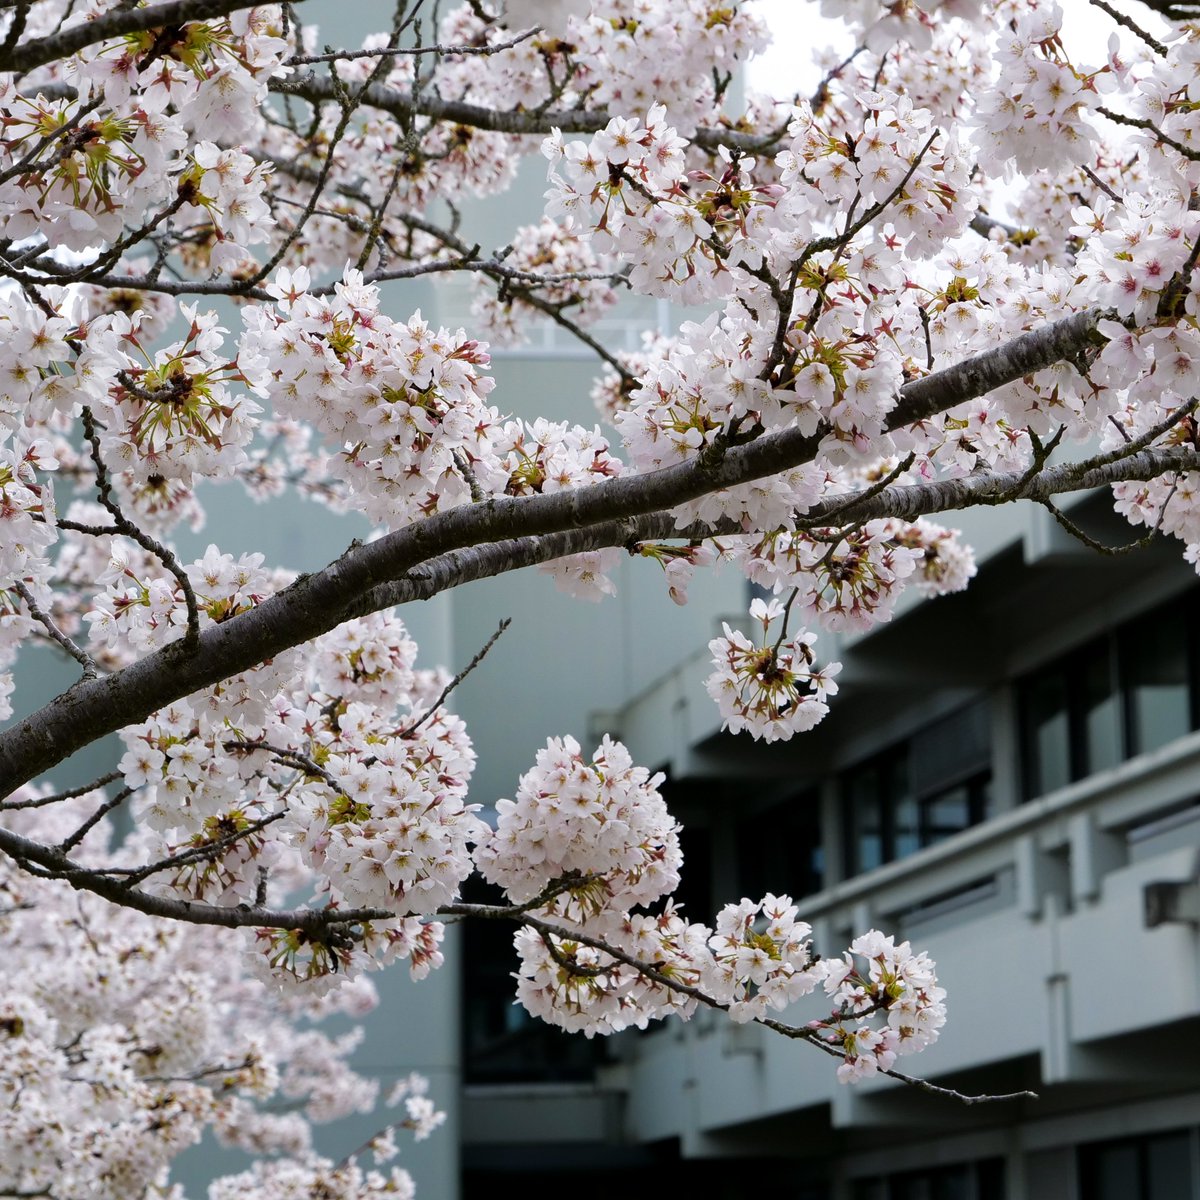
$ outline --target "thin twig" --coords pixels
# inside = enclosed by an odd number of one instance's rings
[[[1081,165],[1081,170],[1093,183],[1098,188],[1118,205],[1123,205],[1123,201],[1122,197],[1099,177],[1091,167],[1085,163]],[[1096,0],[1091,0],[1094,4]]]
[[[920,322],[923,330],[927,359],[927,370],[932,371],[934,367],[934,353],[932,348],[930,322],[927,309],[924,305],[917,305]]]
[[[1176,474],[1167,496],[1161,505],[1155,522],[1145,535],[1132,541],[1114,546],[1110,546],[1092,537],[1063,512],[1048,498],[1039,501],[1063,529],[1079,541],[1100,554],[1111,557],[1119,557],[1150,545],[1161,531],[1167,509],[1179,486],[1182,476]]]
[[[104,801],[87,820],[82,823],[71,835],[60,843],[57,848],[60,853],[67,854],[81,842],[87,834],[99,821],[133,794],[136,789],[130,787],[126,787],[112,797]]]
[[[113,771],[87,784],[47,796],[23,801],[0,801],[0,811],[11,811],[25,809],[38,808],[80,797],[122,778],[121,771]]]
[[[113,518],[121,534],[130,537],[159,560],[175,579],[184,597],[187,613],[187,627],[183,643],[185,648],[193,649],[198,641],[200,629],[198,604],[191,582],[182,565],[172,550],[141,529],[127,518],[113,495],[107,469],[101,457],[99,438],[91,408],[85,405],[82,409],[82,421],[96,475],[97,491],[100,502]]]
[[[307,774],[320,779],[336,792],[341,793],[343,790],[336,780],[312,758],[299,751],[286,747],[280,747],[268,743],[231,740],[223,743],[223,748],[229,752],[261,752],[273,754],[281,764],[302,770]]]
[[[539,30],[536,26],[513,37],[507,41],[484,46],[460,45],[429,45],[413,47],[403,47],[397,46],[353,51],[342,50],[316,55],[294,55],[283,61],[284,66],[295,66],[346,61],[368,58],[391,56],[418,56],[428,54],[451,56],[489,56],[514,47],[537,35]]]
[[[729,1005],[716,1000],[698,987],[673,978],[654,965],[646,963],[600,939],[580,931],[527,915],[517,918],[502,906],[446,905],[448,910],[487,918],[519,919],[544,939],[548,936],[572,943],[589,946],[632,968],[645,978],[668,990],[681,994],[717,1011],[729,1012]],[[968,1105],[1037,1097],[1036,1093],[1025,1091],[1001,1095],[969,1095],[898,1072],[880,1069],[881,1073],[930,1093],[953,1099]],[[754,1018],[753,1022],[794,1040],[801,1040],[817,1046],[836,1057],[844,1059],[845,1051],[823,1039],[818,1031],[808,1026],[795,1027],[774,1018]],[[579,968],[568,960],[559,964],[582,976],[590,974],[590,968]]]
[[[447,683],[437,698],[425,713],[411,725],[398,732],[398,737],[411,738],[420,727],[432,718],[455,688],[480,664],[500,637],[512,623],[511,618],[504,618],[488,640],[467,665]]]
[[[479,503],[487,498],[465,453],[461,448],[455,448],[452,452],[452,458],[456,468],[467,483],[471,494],[472,502]]]
[[[859,44],[847,57],[827,72],[818,85],[810,100],[810,106],[814,114],[819,113],[829,96],[831,83],[862,53],[866,50],[865,44]]]
[[[1118,24],[1129,30],[1160,56],[1167,57],[1168,51],[1166,46],[1136,23],[1133,19],[1117,10],[1104,0],[1090,0],[1091,4],[1105,12]]]
[[[126,888],[132,888],[154,874],[214,858],[231,845],[260,831],[269,825],[283,818],[287,814],[283,809],[249,824],[244,828],[233,832],[206,844],[194,847],[176,855],[171,855],[154,863],[138,868],[119,868],[103,869],[102,873],[109,876],[124,876],[120,884]]]
[[[99,107],[103,97],[97,96],[80,106],[67,121],[51,130],[36,141],[17,162],[0,172],[0,184],[24,174],[36,172],[41,173],[63,161],[79,148],[73,144],[65,151],[60,152],[53,158],[42,162],[38,162],[38,156],[58,139],[70,139],[84,117]]]
[[[1101,105],[1095,111],[1116,123],[1144,130],[1150,132],[1162,143],[1172,148],[1189,160],[1200,161],[1200,152],[1187,146],[1166,134],[1153,122],[1147,119],[1133,117],[1119,113]]]
[[[88,653],[63,632],[50,616],[41,609],[23,581],[16,580],[12,586],[24,603],[33,619],[39,622],[47,631],[49,637],[82,666],[84,679],[95,679],[100,672],[98,665]]]
[[[819,521],[820,526],[834,524],[844,511],[859,505],[885,490],[910,468],[915,460],[915,454],[911,452],[898,463],[888,474],[865,489],[856,493],[840,507],[835,506],[822,512]],[[807,523],[802,515],[799,522],[803,528]]]
[[[273,272],[299,237],[323,194],[333,165],[336,150],[348,130],[352,118],[368,91],[386,73],[387,57],[380,57],[365,79],[351,92],[335,72],[331,72],[336,98],[341,108],[341,116],[326,145],[324,158],[306,208],[270,259],[246,281],[248,287],[256,287]],[[393,31],[387,49],[398,44],[399,32]]]

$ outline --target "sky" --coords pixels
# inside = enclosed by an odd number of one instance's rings
[[[820,17],[818,4],[812,0],[753,0],[755,9],[767,20],[775,36],[769,50],[750,64],[749,73],[753,88],[772,93],[810,92],[820,80],[820,73],[812,64],[813,38],[820,38],[851,51],[854,42],[846,34],[841,22]],[[1103,56],[1109,36],[1117,26],[1087,0],[1059,0],[1064,12],[1064,41],[1074,58],[1089,64],[1095,63]],[[1140,4],[1117,0],[1115,4],[1152,28],[1162,28],[1162,22]]]
[[[752,87],[773,94],[808,93],[819,83],[820,71],[813,63],[812,40],[816,35],[839,46],[845,45],[847,54],[853,47],[853,41],[846,33],[843,23],[820,17],[818,3],[802,0],[755,0],[754,9],[767,21],[773,32],[773,42],[765,53],[751,62],[749,72]]]

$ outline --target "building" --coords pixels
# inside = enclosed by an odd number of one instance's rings
[[[545,662],[518,629],[507,651],[524,666],[535,743],[549,733],[618,733],[640,763],[667,772],[666,798],[684,828],[684,907],[696,920],[739,897],[789,889],[812,924],[817,951],[835,954],[854,933],[874,926],[910,940],[937,960],[952,1016],[938,1045],[899,1066],[968,1094],[1036,1090],[1040,1099],[967,1107],[887,1081],[846,1088],[813,1050],[710,1013],[591,1043],[535,1025],[513,1007],[507,932],[466,930],[462,1128],[465,1200],[505,1183],[569,1188],[574,1197],[659,1195],[666,1186],[721,1200],[773,1193],[811,1200],[1200,1200],[1200,773],[1200,587],[1173,542],[1110,558],[1073,541],[1042,510],[1026,506],[961,514],[981,570],[965,594],[903,605],[890,623],[824,651],[843,662],[842,691],[821,727],[771,748],[725,734],[704,689],[709,629],[743,610],[746,584],[732,577],[710,581],[681,617],[644,589],[666,590],[645,563],[625,581],[632,595],[606,625],[607,663],[589,668],[543,595],[536,601]],[[454,643],[464,651],[478,636],[476,612],[529,611],[529,588],[549,581],[511,578],[454,596]],[[459,708],[484,740],[502,698],[486,671],[463,687]],[[1114,546],[1131,534],[1096,495],[1072,510],[1094,535]],[[589,678],[587,714],[563,674],[563,655],[574,655]],[[497,734],[516,750],[530,721],[510,706]],[[476,796],[508,794],[482,749]],[[539,724],[547,708],[560,714],[558,725]]]
[[[526,1020],[512,1004],[508,934],[492,927],[451,931],[461,953],[418,988],[391,972],[356,1063],[385,1083],[413,1068],[426,1072],[452,1121],[426,1148],[404,1151],[425,1196],[444,1198],[482,1196],[503,1187],[561,1188],[572,1196],[686,1194],[725,1200],[771,1192],[787,1200],[1200,1200],[1200,802],[1200,592],[1174,544],[1111,559],[1071,542],[1040,509],[966,513],[962,521],[982,567],[964,595],[902,606],[891,622],[858,639],[822,639],[823,653],[843,660],[842,691],[823,726],[785,746],[765,747],[724,734],[704,688],[707,637],[745,613],[746,585],[732,572],[698,580],[684,614],[672,605],[652,563],[624,563],[620,596],[599,611],[560,596],[536,573],[477,583],[406,616],[425,652],[422,661],[462,666],[508,614],[518,621],[455,696],[480,751],[473,797],[485,803],[510,794],[547,734],[620,735],[641,764],[666,771],[668,801],[685,827],[685,906],[699,918],[742,895],[789,889],[814,925],[816,949],[833,954],[854,933],[875,925],[930,950],[948,990],[952,1016],[940,1042],[910,1065],[915,1072],[968,1093],[1038,1090],[1040,1100],[965,1108],[885,1081],[846,1089],[813,1051],[709,1014],[604,1041],[571,1038]],[[536,414],[591,421],[583,397],[594,366],[546,329],[529,349],[496,355],[497,403]],[[290,511],[266,535],[262,514],[220,544],[235,553],[278,537],[278,560],[305,570],[321,558],[308,512]],[[461,297],[446,287],[397,298],[395,312],[422,303],[436,322],[468,323]],[[654,309],[626,313],[603,333],[608,345],[627,345],[666,316]],[[1113,544],[1130,537],[1097,498],[1072,511]],[[497,246],[510,240],[508,201],[491,215]],[[360,1131],[338,1131],[336,1154],[361,1142]],[[352,533],[321,532],[335,555]]]

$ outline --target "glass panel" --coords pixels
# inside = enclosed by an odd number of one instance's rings
[[[715,896],[713,884],[713,840],[711,830],[695,823],[685,825],[679,835],[680,848],[687,868],[681,872],[681,882],[674,895],[675,900],[690,920],[704,920],[700,915],[714,912],[718,905],[738,900],[740,896]]]
[[[977,1200],[1004,1200],[1005,1192],[1005,1166],[1003,1158],[994,1158],[980,1161],[976,1166]]]
[[[849,833],[846,856],[848,873],[854,874],[873,869],[884,862],[883,815],[881,800],[880,771],[876,763],[856,769],[846,777],[846,814]]]
[[[1147,614],[1122,632],[1122,664],[1129,705],[1129,723],[1133,754],[1142,754],[1181,737],[1192,728],[1192,705],[1190,699],[1188,652],[1188,630],[1182,605],[1174,604]]]
[[[1065,670],[1059,669],[1032,679],[1023,690],[1022,705],[1026,775],[1026,797],[1031,799],[1066,785],[1071,779],[1070,732]]]
[[[971,820],[970,789],[966,784],[951,789],[922,803],[921,845],[932,845],[970,826]]]
[[[886,761],[882,774],[885,781],[884,801],[889,811],[891,828],[891,846],[884,845],[888,861],[908,856],[920,849],[920,819],[919,808],[909,785],[908,756],[909,746],[904,744],[895,748]]]
[[[807,891],[798,891],[795,899],[819,891],[825,886],[826,872],[825,849],[822,843],[813,847],[810,862],[810,883]]]
[[[934,1200],[935,1194],[932,1189],[929,1175],[922,1173],[914,1173],[894,1178],[891,1183],[890,1194],[890,1200]]]
[[[1195,1196],[1195,1184],[1192,1177],[1192,1167],[1188,1133],[1149,1138],[1146,1147],[1147,1186],[1143,1200],[1176,1200]]]
[[[1084,1160],[1082,1173],[1083,1193],[1090,1200],[1140,1200],[1141,1195],[1139,1182],[1138,1149],[1136,1143],[1123,1143],[1110,1146],[1092,1145],[1081,1148],[1081,1156]]]
[[[855,1181],[853,1195],[855,1200],[888,1200],[886,1180],[880,1178],[873,1178]]]
[[[1120,700],[1114,678],[1111,640],[1105,639],[1082,652],[1080,677],[1083,733],[1082,764],[1086,775],[1117,765],[1124,758]]]
[[[974,1200],[973,1191],[972,1168],[968,1163],[961,1166],[944,1168],[935,1175],[930,1200]]]
[[[895,798],[892,806],[894,827],[894,853],[888,857],[896,859],[905,857],[914,853],[921,848],[919,805],[911,796],[902,795]]]
[[[989,820],[996,814],[993,783],[990,775],[974,783],[975,819],[979,821]]]
[[[1188,732],[1191,726],[1188,648],[1187,632],[1179,605],[1149,615],[1125,630],[1123,640],[1123,662],[1130,715],[1132,753],[1143,753],[1165,745]]]
[[[819,799],[813,792],[805,792],[746,814],[736,825],[738,895],[758,899],[769,891],[786,893],[797,899],[818,892],[823,884],[823,862]]]
[[[869,801],[856,805],[854,816],[857,829],[857,836],[855,840],[856,857],[854,866],[855,872],[866,872],[884,863],[883,843],[881,823],[881,807],[878,798],[873,798]]]
[[[968,777],[990,768],[991,746],[991,704],[984,700],[972,704],[914,734],[908,743],[907,760],[910,788],[914,795],[923,796],[942,791]]]

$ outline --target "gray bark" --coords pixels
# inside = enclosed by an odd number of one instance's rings
[[[648,474],[625,476],[571,491],[520,498],[497,497],[450,511],[391,533],[368,545],[354,546],[322,571],[303,577],[250,612],[204,630],[192,649],[178,641],[107,677],[83,681],[0,735],[0,796],[4,796],[105,734],[142,720],[166,704],[265,661],[284,650],[314,638],[355,615],[480,577],[598,544],[624,544],[647,527],[625,523],[658,514],[651,526],[667,535],[668,509],[710,493],[782,471],[816,456],[822,433],[808,437],[787,429],[728,450],[715,465],[697,460]],[[1091,336],[1097,313],[1075,314],[902,388],[898,409],[908,419],[927,417],[1076,353]],[[880,515],[889,503],[895,516],[962,506],[973,487],[997,493],[994,477],[990,483],[959,481],[888,490],[854,516]],[[1115,467],[1116,477],[1129,477],[1131,466]],[[1163,460],[1162,471],[1178,464],[1178,457]],[[1152,457],[1142,464],[1159,474]],[[564,535],[556,541],[536,542],[550,535]]]
[[[26,73],[36,68],[65,58],[91,45],[127,34],[214,18],[253,7],[262,0],[166,0],[162,3],[142,8],[112,10],[93,21],[83,22],[51,35],[17,44],[5,53],[0,53],[0,71],[14,71]]]

